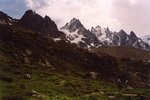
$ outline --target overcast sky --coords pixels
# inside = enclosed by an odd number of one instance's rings
[[[82,22],[85,27],[89,29],[93,26],[99,25],[103,27],[107,27],[108,26],[111,30],[115,31],[119,31],[120,29],[124,29],[124,30],[129,33],[132,29],[138,36],[143,36],[149,34],[150,34],[150,0],[0,0],[0,9],[9,15],[14,17],[16,18],[20,18],[23,14],[25,10],[30,9],[34,10],[39,14],[43,16],[47,15],[51,17],[57,24],[59,28],[65,24],[67,22],[68,22],[74,17],[78,18]]]

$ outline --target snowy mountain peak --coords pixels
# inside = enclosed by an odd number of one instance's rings
[[[101,35],[102,31],[101,33],[102,29],[98,24],[95,28],[93,27],[91,28],[91,32],[97,36],[101,36],[102,34]]]
[[[118,33],[122,34],[126,34],[126,33],[122,28]]]
[[[73,18],[70,22],[65,24],[66,25],[62,27],[61,30],[68,30],[70,32],[75,32],[77,30],[85,28],[84,27],[81,23],[79,19]]]
[[[130,33],[130,37],[137,38],[136,34],[132,31]]]
[[[122,40],[122,38],[127,38],[128,36],[128,34],[122,29],[117,33],[119,37],[120,35]]]
[[[94,47],[103,46],[101,45],[110,46],[121,46],[138,48],[148,50],[150,49],[150,47],[147,43],[143,42],[140,38],[139,39],[133,31],[130,32],[130,34],[128,34],[122,29],[118,32],[113,32],[107,27],[105,28],[98,25],[96,27],[92,27],[91,30],[86,29],[82,24],[79,19],[73,18],[70,22],[65,24],[65,26],[61,28],[61,32],[62,31],[66,34],[66,38],[72,43],[76,43],[77,44],[81,47],[87,48]],[[150,38],[149,39],[150,41]]]
[[[75,23],[82,23],[78,20],[80,19],[73,18],[70,22],[70,24]]]
[[[85,48],[96,47],[99,45],[100,45],[100,44],[96,36],[89,30],[85,28],[82,24],[79,19],[73,18],[70,22],[65,24],[66,25],[62,27],[61,30],[62,31],[66,34],[66,38],[72,43],[75,43],[81,47]]]
[[[101,26],[97,25],[95,28],[95,30],[101,30]]]

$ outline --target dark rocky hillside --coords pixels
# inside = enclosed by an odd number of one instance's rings
[[[19,21],[19,23],[20,25],[26,27],[24,28],[30,29],[36,32],[37,33],[42,33],[40,34],[46,37],[52,37],[56,38],[64,35],[65,34],[59,31],[58,30],[56,24],[55,25],[54,21],[51,20],[50,17],[46,16],[44,18],[37,14],[31,10],[26,11],[25,13]]]
[[[54,42],[53,39],[43,37],[42,35],[34,33],[33,31],[27,30],[21,27],[14,27],[5,25],[1,25],[3,26],[0,26],[1,47],[2,51],[1,51],[4,56],[8,55],[10,57],[14,60],[17,61],[16,63],[28,64],[40,66],[43,65],[47,66],[53,64],[57,66],[54,67],[58,67],[58,71],[66,71],[68,68],[68,66],[61,66],[57,65],[61,61],[70,65],[73,67],[69,70],[73,70],[86,72],[95,71],[103,74],[104,76],[102,77],[103,79],[105,75],[108,78],[105,78],[109,80],[117,69],[117,65],[115,60],[113,57],[102,54],[99,56],[93,53],[88,52],[88,50],[85,50],[80,48],[73,44],[67,43],[66,42],[62,40],[63,41]],[[107,72],[108,71],[110,75],[106,74],[105,71]],[[116,76],[112,77],[115,78],[115,77]]]

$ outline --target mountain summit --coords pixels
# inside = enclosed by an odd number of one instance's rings
[[[25,13],[19,21],[20,25],[24,26],[24,27],[32,30],[36,32],[41,34],[46,37],[58,37],[62,35],[64,34],[60,32],[59,32],[55,23],[53,23],[55,22],[51,20],[50,17],[46,16],[44,18],[41,16],[37,14],[33,11],[31,10],[26,11]]]
[[[66,38],[72,43],[76,43],[77,44],[81,47],[86,48],[93,47],[97,47],[97,46],[102,44],[100,43],[95,35],[84,27],[80,21],[79,19],[73,18],[70,22],[65,24],[61,29],[61,31],[62,31],[66,34]]]
[[[74,18],[69,22],[71,23],[65,23],[67,24],[60,29],[63,30],[69,30],[69,32],[73,32],[77,30],[78,29],[84,29],[84,27],[79,20],[79,19]]]

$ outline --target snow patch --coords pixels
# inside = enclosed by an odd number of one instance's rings
[[[12,19],[8,18],[8,20],[12,22]]]
[[[145,43],[146,43],[150,45],[150,35],[148,35],[141,38]]]
[[[57,42],[55,41],[60,41],[62,39],[58,38],[53,38],[54,41]]]
[[[12,25],[12,23],[7,23],[10,25]]]
[[[67,39],[72,43],[78,43],[82,41],[83,42],[85,42],[81,39],[85,37],[83,35],[79,35],[78,32],[79,30],[74,31],[76,32],[70,32],[67,30],[60,30],[63,31],[66,35]]]
[[[95,46],[94,43],[89,44],[93,47]]]
[[[83,35],[77,35],[79,36],[72,41],[70,42],[73,43],[80,43],[78,42],[82,41]]]

